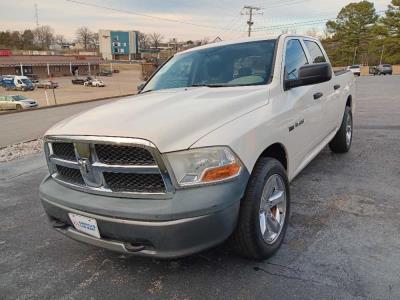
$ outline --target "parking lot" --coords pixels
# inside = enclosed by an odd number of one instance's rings
[[[264,262],[255,262],[240,258],[231,253],[227,244],[184,259],[164,261],[126,256],[99,249],[70,240],[53,231],[49,226],[38,198],[38,187],[47,170],[41,153],[6,163],[0,163],[0,299],[109,299],[205,299],[209,298],[236,299],[400,299],[400,76],[358,77],[357,100],[353,146],[347,155],[334,155],[327,148],[291,183],[292,213],[288,233],[280,251],[272,258]]]
[[[0,88],[0,95],[22,95],[34,100],[38,101],[39,107],[51,106],[58,104],[64,104],[91,100],[108,97],[117,97],[123,95],[134,94],[137,90],[137,86],[141,81],[140,65],[123,65],[124,69],[119,73],[114,73],[112,77],[96,76],[105,83],[106,87],[86,87],[82,85],[73,85],[71,81],[74,77],[71,76],[54,78],[53,80],[59,84],[59,87],[53,90],[51,89],[47,90],[47,101],[46,99],[45,90],[42,88],[38,88],[33,91],[6,91],[2,88]]]

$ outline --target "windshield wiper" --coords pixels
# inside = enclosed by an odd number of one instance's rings
[[[140,91],[139,94],[142,94],[153,91],[153,90],[150,89],[145,91]]]

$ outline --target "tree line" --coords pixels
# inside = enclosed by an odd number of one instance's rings
[[[400,0],[392,0],[385,13],[381,16],[377,13],[373,3],[368,1],[363,1],[355,3],[351,3],[342,8],[335,21],[328,21],[326,25],[326,37],[321,40],[334,66],[343,66],[355,64],[373,65],[377,65],[381,63],[400,64]]]
[[[56,34],[53,28],[48,25],[38,26],[36,29],[26,29],[22,31],[0,31],[0,48],[8,48],[22,50],[47,50],[51,49],[51,46],[57,45],[61,47],[61,48],[70,42],[61,34]],[[88,50],[96,50],[98,47],[98,34],[90,30],[86,27],[79,27],[76,31],[74,43],[80,43],[83,49]]]

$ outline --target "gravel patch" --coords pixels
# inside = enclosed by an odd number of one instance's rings
[[[43,149],[43,140],[44,139],[40,138],[39,139],[30,141],[7,146],[2,148],[0,148],[0,162],[5,162],[13,160],[23,156],[31,154],[40,153]]]

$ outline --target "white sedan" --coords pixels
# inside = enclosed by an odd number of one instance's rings
[[[105,85],[103,81],[99,79],[94,79],[89,81],[88,81],[84,83],[84,86],[101,87],[105,87]]]

